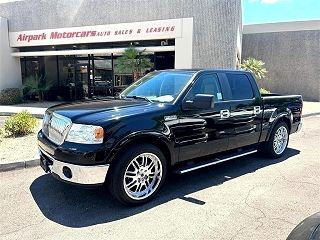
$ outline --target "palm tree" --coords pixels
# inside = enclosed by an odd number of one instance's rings
[[[242,64],[241,63],[241,68],[254,74],[255,77],[260,80],[265,78],[267,73],[268,73],[266,69],[267,68],[264,68],[265,63],[263,61],[255,59],[256,58],[249,57],[248,59],[244,60]]]
[[[39,101],[43,101],[45,92],[47,92],[52,87],[52,83],[46,81],[46,76],[38,76],[38,74],[34,75],[32,75],[26,78],[23,84],[23,89],[26,95],[28,95],[36,93],[39,97]]]
[[[244,60],[242,64],[241,63],[241,68],[252,73],[255,77],[256,79],[261,80],[266,78],[266,74],[269,72],[264,67],[265,63],[263,61],[255,59],[256,58],[249,57],[248,59]],[[260,88],[261,95],[262,94],[266,94],[270,93],[270,91],[264,88]]]
[[[117,59],[115,63],[115,71],[118,73],[131,73],[133,77],[133,80],[136,81],[141,75],[143,73],[153,65],[148,57],[143,55],[143,54],[145,50],[141,51],[137,50],[136,48],[130,47],[126,49],[125,50],[122,56]]]

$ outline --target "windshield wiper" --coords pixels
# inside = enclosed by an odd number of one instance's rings
[[[125,96],[125,98],[126,98],[141,99],[152,103],[153,101],[152,102],[149,98],[141,96]]]

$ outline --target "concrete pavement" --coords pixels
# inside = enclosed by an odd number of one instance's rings
[[[17,113],[23,111],[27,111],[36,117],[41,118],[42,118],[44,114],[46,109],[51,106],[61,103],[62,102],[36,102],[32,103],[25,103],[14,105],[0,105],[0,116],[9,116],[15,113]]]
[[[54,102],[41,102],[25,103],[13,105],[0,105],[0,116],[9,116],[15,113],[17,113],[23,111],[27,111],[36,117],[41,118],[42,118],[47,108],[54,105],[60,104],[63,102],[56,102],[52,101]]]
[[[320,102],[308,102],[304,101],[303,104],[303,112],[302,112],[304,117],[315,115],[319,114],[320,116]]]
[[[0,115],[3,116],[9,116],[15,113],[21,112],[23,111],[27,111],[36,117],[42,118],[47,108],[43,108],[27,107],[8,106],[0,106]]]
[[[286,239],[292,229],[302,220],[312,214],[320,211],[320,185],[319,181],[320,171],[320,116],[313,116],[304,119],[304,127],[300,133],[291,135],[289,148],[285,156],[279,160],[271,160],[259,155],[253,155],[180,176],[174,175],[170,176],[159,195],[154,201],[142,206],[133,208],[123,207],[110,198],[109,194],[103,191],[95,189],[84,189],[58,182],[49,175],[44,175],[40,167],[0,173],[0,239],[69,239],[192,239],[247,240],[267,239],[272,240]]]

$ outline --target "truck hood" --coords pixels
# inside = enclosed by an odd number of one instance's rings
[[[48,109],[48,111],[56,113],[69,118],[75,123],[84,124],[102,123],[112,119],[119,119],[126,116],[141,114],[151,111],[158,110],[164,107],[164,104],[155,103],[151,103],[146,101],[134,100],[112,99],[105,100],[93,100],[62,104],[54,106]]]

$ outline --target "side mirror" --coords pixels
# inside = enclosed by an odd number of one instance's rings
[[[196,109],[212,109],[214,106],[214,95],[204,94],[196,94],[194,99],[192,100],[188,100],[183,102],[183,109],[187,110]]]

